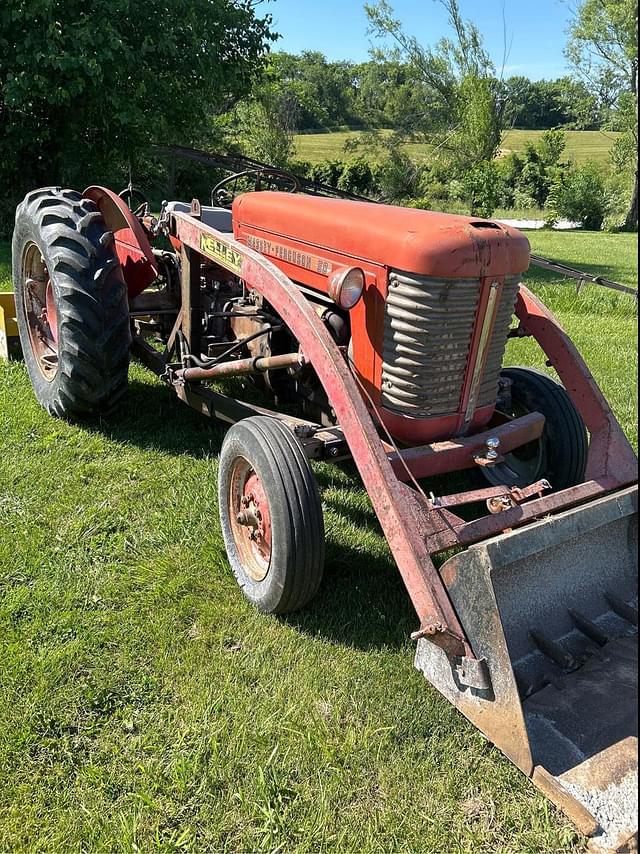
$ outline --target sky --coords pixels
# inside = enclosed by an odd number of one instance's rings
[[[505,76],[522,75],[534,79],[553,79],[569,72],[563,53],[568,23],[571,16],[569,0],[458,0],[464,18],[471,20],[477,25],[484,38],[485,45],[499,71],[503,63],[505,22],[508,54],[504,68]],[[364,0],[265,0],[258,8],[260,12],[269,12],[274,18],[274,29],[283,36],[271,49],[298,53],[304,50],[319,50],[330,60],[366,61],[372,37],[367,34],[368,23],[363,8]],[[433,44],[448,31],[445,11],[436,0],[390,0],[396,18],[400,19],[406,32],[417,37],[422,44]]]

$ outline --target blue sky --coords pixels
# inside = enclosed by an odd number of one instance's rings
[[[485,44],[498,68],[502,65],[503,49],[503,11],[507,30],[507,43],[510,49],[505,68],[505,76],[524,75],[532,79],[555,78],[568,72],[563,53],[570,14],[569,0],[459,0],[463,16],[475,22],[484,36]],[[370,42],[362,0],[268,0],[258,9],[270,12],[274,19],[275,28],[282,36],[273,49],[297,53],[305,49],[320,50],[331,60],[346,59],[360,61],[367,60]],[[432,44],[447,32],[446,13],[435,0],[390,0],[396,16],[403,22],[406,31],[414,35],[424,44]]]

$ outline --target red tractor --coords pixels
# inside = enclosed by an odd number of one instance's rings
[[[13,246],[16,313],[25,360],[37,399],[50,414],[71,419],[110,411],[125,395],[130,352],[155,371],[178,397],[202,413],[231,423],[219,459],[219,512],[229,563],[246,598],[264,612],[284,613],[303,607],[320,587],[324,557],[323,509],[310,460],[354,460],[418,615],[416,666],[555,802],[561,806],[602,851],[626,844],[634,832],[637,597],[635,550],[637,535],[637,460],[581,356],[546,307],[521,282],[529,263],[529,242],[521,233],[498,222],[298,193],[298,179],[275,170],[259,170],[260,185],[280,188],[237,195],[229,207],[169,201],[155,218],[143,198],[135,213],[111,190],[93,186],[81,193],[53,187],[30,192],[17,210]],[[502,366],[508,339],[534,338],[561,382],[536,369]],[[467,468],[485,477],[463,492],[439,496],[424,490],[424,479]],[[234,398],[218,384],[241,374],[252,378],[260,404]],[[458,513],[464,504],[485,508],[469,522]],[[234,174],[215,187],[214,199],[226,198]],[[446,552],[451,556],[437,570],[432,557]]]

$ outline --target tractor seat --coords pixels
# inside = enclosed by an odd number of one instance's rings
[[[232,214],[230,210],[221,207],[205,206],[201,206],[201,222],[221,232],[229,233],[233,233],[232,218]],[[178,201],[167,202],[165,210],[171,212],[190,213],[192,204]]]

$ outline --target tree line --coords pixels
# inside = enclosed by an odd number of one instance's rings
[[[280,90],[281,96],[288,100],[289,109],[294,111],[295,126],[300,132],[344,127],[414,128],[432,117],[425,114],[434,107],[429,85],[416,65],[409,61],[381,58],[361,63],[330,61],[319,51],[305,51],[298,55],[282,52],[273,53],[269,61],[269,85]],[[505,118],[508,125],[522,129],[548,129],[558,127],[580,130],[612,129],[616,122],[614,87],[600,87],[594,92],[583,82],[567,75],[553,80],[531,80],[523,76],[513,76],[500,81],[496,79],[508,108]]]
[[[330,62],[318,51],[295,55],[270,51],[278,37],[269,16],[252,0],[41,0],[0,3],[0,232],[10,232],[16,202],[32,187],[59,184],[81,188],[92,182],[122,187],[130,178],[163,194],[206,197],[213,176],[200,167],[161,162],[150,154],[153,144],[175,144],[222,151],[243,151],[278,165],[291,165],[295,132],[346,125],[362,129],[348,167],[334,180],[361,184],[367,174],[385,199],[404,204],[461,198],[471,212],[488,211],[506,199],[566,198],[570,185],[589,188],[590,198],[625,192],[632,198],[623,217],[625,227],[637,229],[637,12],[633,0],[580,0],[566,49],[575,74],[552,81],[532,81],[522,77],[503,78],[486,51],[477,25],[462,18],[457,0],[435,0],[447,10],[449,32],[434,45],[423,45],[403,29],[387,0],[364,4],[376,46],[368,63]],[[578,174],[534,147],[506,165],[496,161],[503,133],[509,127],[619,130],[609,176]],[[429,163],[419,166],[408,157],[402,143],[421,140],[429,145]]]

